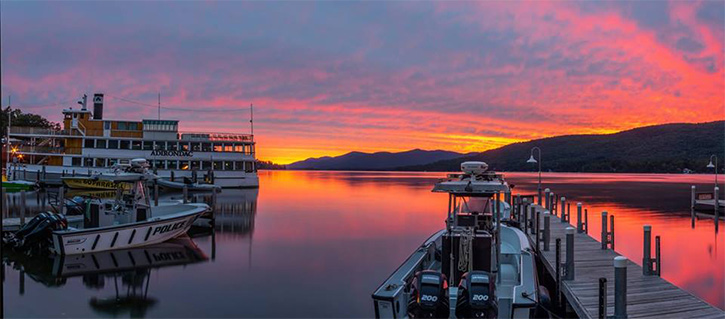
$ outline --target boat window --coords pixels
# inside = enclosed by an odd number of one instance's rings
[[[91,158],[85,158],[84,161],[84,165],[82,166],[87,167],[92,167],[93,165],[93,159]]]
[[[72,160],[72,166],[81,166],[82,164],[82,158],[78,157],[73,157]]]
[[[189,151],[190,147],[189,148],[189,143],[187,142],[183,142],[181,143],[180,144],[181,150],[185,151]]]
[[[94,165],[96,167],[105,167],[105,159],[103,158],[95,158]]]
[[[136,140],[132,140],[134,141],[131,141],[131,149],[134,150],[141,150],[141,141]]]
[[[235,169],[234,167],[234,169],[238,171],[242,171],[244,169],[243,166],[243,162],[239,161],[235,161],[234,164]]]
[[[200,166],[200,161],[191,161],[191,169],[194,170],[199,170]]]
[[[224,147],[224,152],[232,152],[233,150],[233,145],[227,144],[225,144]]]
[[[253,155],[255,151],[255,149],[254,145],[249,145],[249,153],[247,154],[252,155]]]
[[[154,160],[153,163],[153,167],[157,169],[165,169],[165,161],[163,160]]]
[[[168,160],[170,161],[166,161],[166,165],[167,169],[178,169],[178,161],[174,160]]]
[[[214,161],[213,165],[214,165],[213,169],[216,170],[222,170],[222,162],[220,161]]]
[[[108,148],[111,149],[118,149],[119,144],[118,141],[119,140],[109,140],[108,143]]]
[[[234,147],[234,152],[238,152],[243,153],[244,149],[243,145],[237,144],[235,144]]]
[[[248,172],[254,172],[254,163],[252,162],[245,162],[245,171]]]
[[[84,146],[86,148],[94,148],[94,139],[85,139]]]
[[[217,143],[213,143],[213,151],[216,152],[222,152],[222,144]]]
[[[120,143],[120,149],[129,149],[130,143],[130,141],[126,140],[121,140]]]
[[[166,142],[160,141],[155,141],[153,146],[155,150],[164,150],[166,148],[165,145]]]
[[[187,161],[181,161],[180,164],[180,169],[185,170],[189,170],[189,162]]]
[[[224,164],[224,170],[232,170],[232,166],[233,162],[227,161],[225,161]]]
[[[100,148],[104,149],[107,148],[107,140],[103,139],[100,139],[96,141],[96,148]]]
[[[201,143],[191,143],[192,151],[201,151]]]
[[[151,141],[142,141],[142,149],[145,150],[152,150],[153,148],[153,142]]]
[[[211,169],[211,162],[209,161],[202,161],[202,170],[207,170]]]
[[[104,129],[106,130],[110,130],[111,128],[111,122],[109,121],[104,121]]]
[[[202,152],[211,152],[211,143],[202,143]]]
[[[167,142],[167,150],[174,151],[178,150],[178,143],[176,142]]]

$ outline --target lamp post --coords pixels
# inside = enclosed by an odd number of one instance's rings
[[[542,192],[541,187],[541,152],[540,148],[535,146],[531,150],[531,155],[529,159],[528,158],[527,163],[534,163],[534,164],[538,163],[538,186],[537,190],[538,196],[538,205],[541,205]],[[538,162],[534,157],[534,150],[538,151]]]
[[[718,185],[717,174],[718,174],[717,165],[717,156],[713,154],[714,155],[711,155],[709,164],[705,167],[710,168],[714,168],[715,176],[715,184],[716,188]],[[713,162],[713,157],[714,159],[714,165]]]

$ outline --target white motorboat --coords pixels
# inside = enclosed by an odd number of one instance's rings
[[[148,191],[145,182],[154,176],[147,172],[145,159],[136,159],[130,169],[121,174],[98,176],[115,183],[133,183],[129,193],[123,192],[123,187],[119,187],[116,198],[109,200],[95,198],[87,199],[82,228],[67,227],[67,220],[63,214],[43,213],[35,217],[27,224],[9,237],[5,238],[5,242],[16,248],[33,248],[44,245],[54,253],[62,255],[70,255],[139,247],[163,242],[185,233],[198,217],[209,210],[209,206],[202,203],[183,203],[175,201],[152,206],[147,195]]]
[[[548,316],[544,310],[549,299],[547,289],[538,285],[535,256],[528,239],[522,231],[509,222],[511,209],[501,198],[501,194],[509,193],[510,189],[502,175],[487,170],[487,165],[482,162],[466,162],[461,165],[462,173],[449,175],[447,179],[435,183],[433,192],[449,193],[448,215],[446,219],[446,228],[434,233],[372,294],[376,318],[536,318]]]

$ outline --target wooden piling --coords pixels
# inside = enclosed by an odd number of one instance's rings
[[[543,247],[544,251],[549,251],[550,241],[550,221],[551,215],[549,212],[545,212],[544,215],[544,220],[543,241]]]
[[[566,260],[565,275],[564,280],[575,280],[574,265],[574,239],[575,229],[572,227],[567,227],[566,232]]]
[[[614,275],[615,282],[614,285],[615,292],[614,296],[615,302],[614,309],[615,307],[615,318],[620,319],[627,319],[627,258],[620,256],[614,258],[615,277]]]
[[[642,265],[643,275],[648,276],[652,274],[651,248],[651,225],[644,225],[643,228],[644,237],[643,240],[643,260]]]
[[[20,224],[21,226],[25,225],[25,219],[27,207],[26,195],[26,191],[25,190],[21,190],[20,195]]]

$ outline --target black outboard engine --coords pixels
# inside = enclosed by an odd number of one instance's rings
[[[416,273],[414,278],[410,284],[410,298],[407,308],[409,318],[449,318],[449,304],[446,292],[448,287],[446,276],[441,273],[430,270],[424,270]]]
[[[14,233],[8,234],[10,235],[3,239],[4,243],[15,249],[28,249],[51,243],[51,233],[56,230],[67,229],[68,223],[64,215],[48,212],[44,212],[36,216],[20,229]]]
[[[495,298],[494,283],[489,273],[485,271],[472,271],[464,274],[461,279],[458,290],[459,293],[456,308],[456,318],[497,318],[497,303]]]

